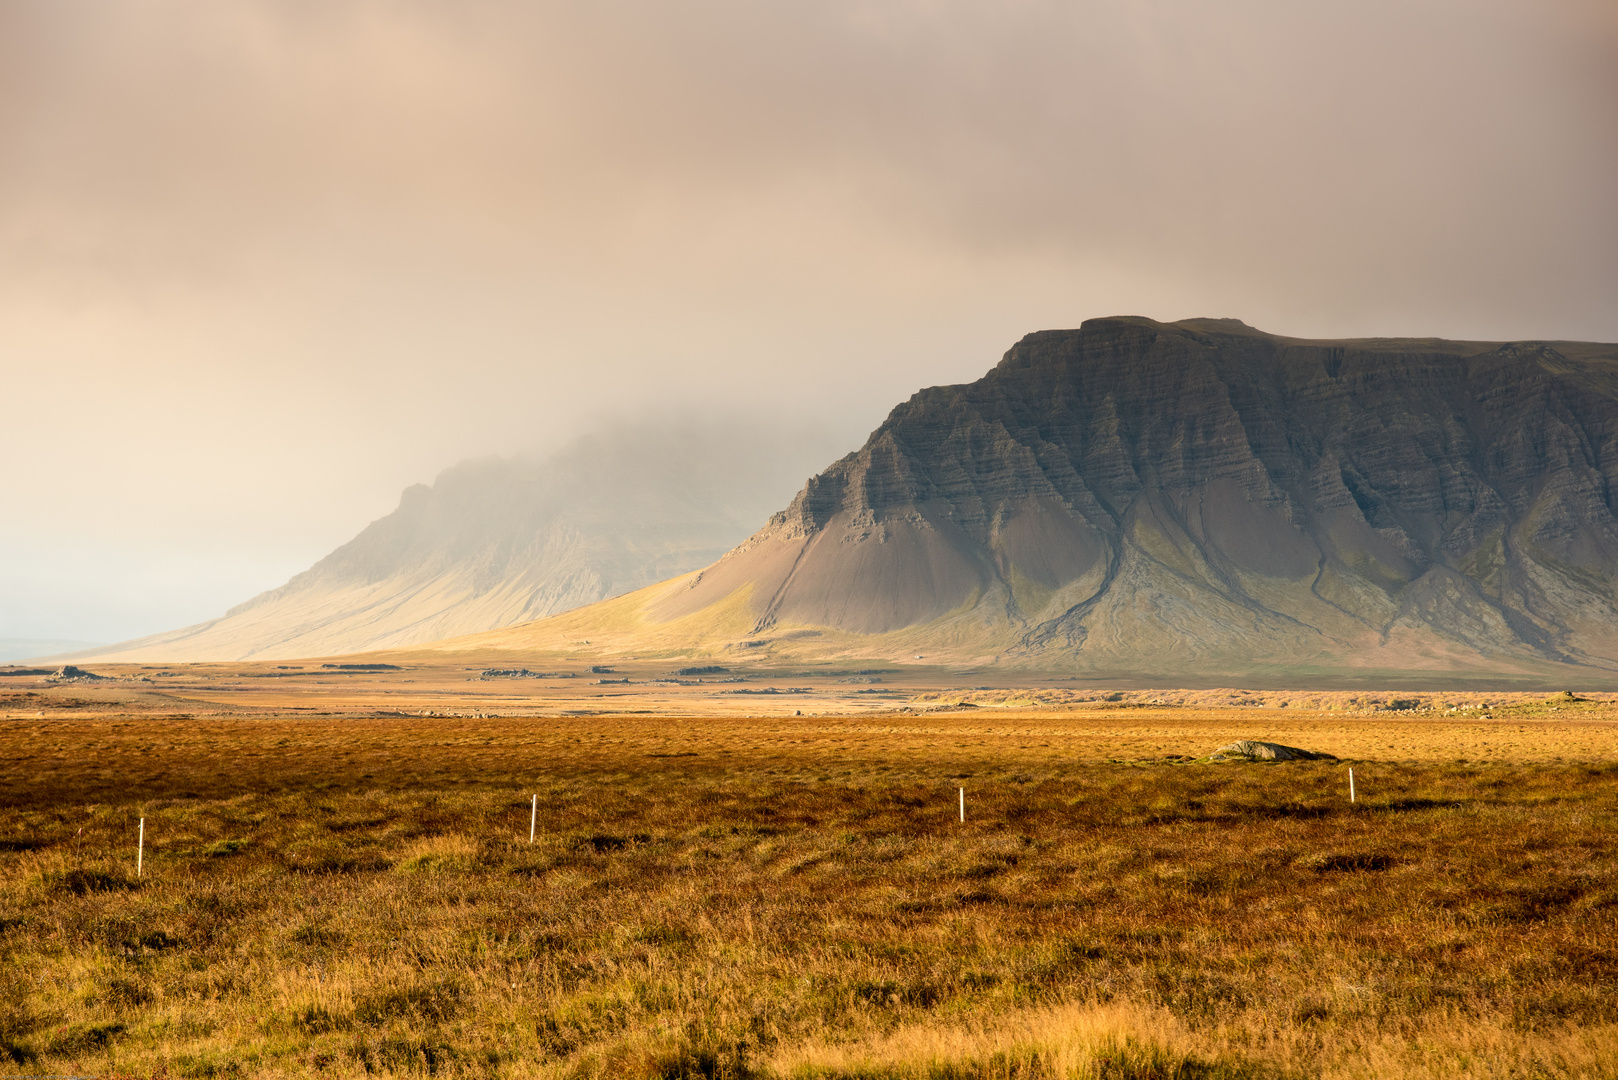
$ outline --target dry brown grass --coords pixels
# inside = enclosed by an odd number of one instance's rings
[[[0,727],[0,1053],[17,1073],[218,1075],[385,1074],[678,1077],[1618,1077],[1618,774],[1608,716],[1356,719],[1260,710],[1117,709],[1108,712],[754,720],[653,717],[443,721],[344,718],[13,720]],[[1347,804],[1342,762],[1217,767],[1173,761],[1249,734],[1351,754],[1363,801]],[[1488,754],[1499,747],[1556,745],[1534,764]],[[146,874],[133,879],[135,821],[147,817]],[[530,791],[541,795],[537,841],[527,842]],[[956,787],[968,787],[968,822],[956,822]]]

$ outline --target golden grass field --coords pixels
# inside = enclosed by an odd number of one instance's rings
[[[106,683],[0,682],[0,1075],[944,1078],[1618,1077],[1618,703],[1539,694],[1073,690],[1032,680],[965,691],[937,672],[796,677],[750,672],[744,684],[654,685],[651,670],[561,680],[480,681],[460,667],[270,678],[274,665],[106,669]],[[1241,736],[1333,752],[1337,761],[1211,765],[1197,759]],[[137,821],[147,822],[142,875],[134,873]],[[772,685],[804,694],[718,696]],[[1351,765],[1360,801],[1346,800]]]

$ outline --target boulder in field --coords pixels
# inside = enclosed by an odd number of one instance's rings
[[[1334,755],[1268,742],[1253,740],[1240,740],[1220,748],[1212,753],[1207,760],[1215,762],[1235,761],[1337,760]]]

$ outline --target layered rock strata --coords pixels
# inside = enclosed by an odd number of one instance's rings
[[[744,595],[756,637],[804,626],[933,643],[957,655],[1125,670],[1210,670],[1222,665],[1363,666],[1436,669],[1537,662],[1618,667],[1618,347],[1558,342],[1481,343],[1398,339],[1319,341],[1272,337],[1233,320],[1105,319],[1024,337],[977,383],[926,389],[895,409],[862,448],[815,477],[762,530],[695,578],[648,597],[645,619],[668,624]]]

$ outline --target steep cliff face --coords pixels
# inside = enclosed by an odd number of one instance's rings
[[[294,658],[414,645],[524,622],[630,591],[710,563],[755,527],[826,454],[826,435],[733,423],[643,426],[588,437],[543,460],[489,459],[466,462],[404,492],[397,509],[284,585],[241,604],[219,619],[146,639],[98,649],[92,655],[108,659],[178,661]]]
[[[918,631],[982,654],[1139,671],[1255,664],[1439,668],[1523,661],[1618,666],[1618,347],[1567,343],[1474,343],[1433,340],[1310,341],[1271,337],[1230,319],[1166,323],[1114,317],[1025,337],[979,382],[927,389],[896,409],[863,447],[814,478],[765,528],[687,585],[654,598],[646,613],[659,622],[694,614],[745,588],[760,636],[790,625],[870,634]]]

